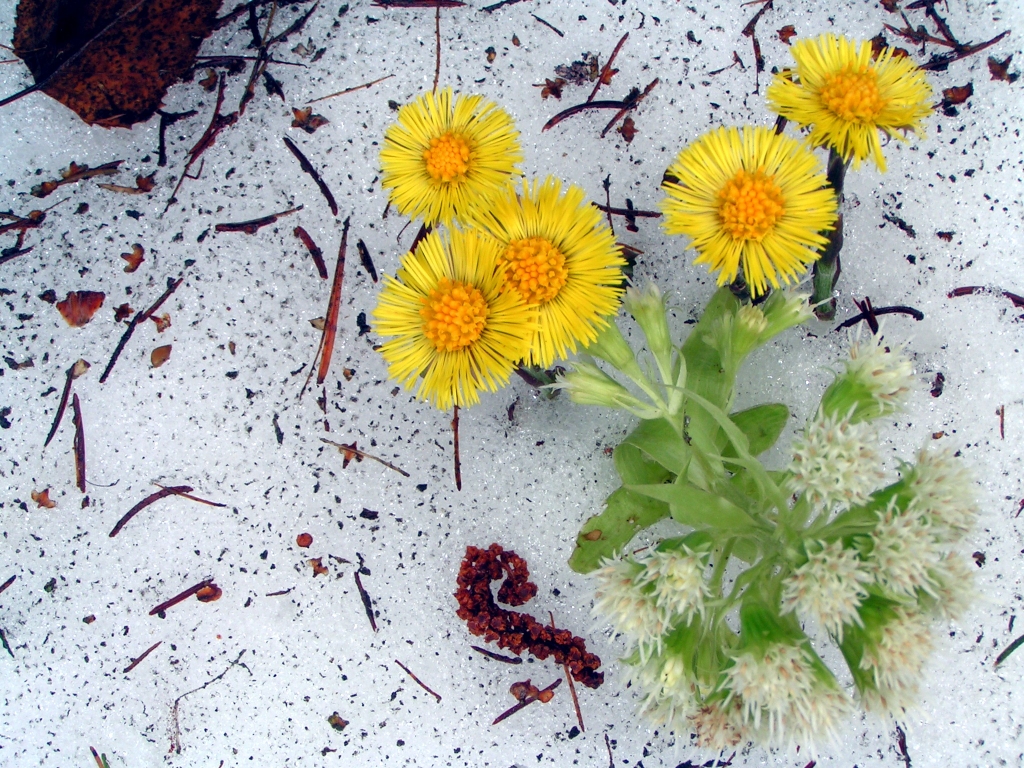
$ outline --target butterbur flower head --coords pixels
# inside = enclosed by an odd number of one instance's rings
[[[885,345],[883,337],[879,334],[863,339],[858,335],[853,342],[844,370],[828,388],[822,398],[821,408],[825,413],[846,416],[853,422],[871,420],[893,412],[902,406],[912,390],[914,381],[912,364],[902,353],[901,348],[891,349]]]
[[[688,623],[695,615],[702,615],[704,611],[704,600],[709,593],[703,577],[705,566],[703,558],[685,547],[664,551],[657,551],[644,561],[645,571],[642,575],[643,583],[653,585],[654,589],[653,593],[656,604],[672,618],[678,618]]]
[[[638,645],[642,662],[646,662],[652,653],[660,653],[664,636],[669,628],[669,617],[666,611],[657,605],[652,589],[644,586],[644,566],[630,558],[617,559],[606,559],[595,575],[597,581],[595,599],[594,614],[606,617],[618,631],[626,635]]]
[[[857,624],[861,621],[858,609],[862,602],[868,595],[865,585],[873,581],[872,575],[867,571],[854,550],[845,548],[840,540],[827,544],[819,542],[808,543],[808,560],[783,582],[782,613],[788,613],[794,611],[815,616],[825,629],[841,642],[843,634],[843,626],[847,624]]]
[[[933,588],[934,600],[930,601],[933,613],[946,620],[957,620],[971,607],[975,595],[974,582],[974,571],[963,557],[953,551],[943,556],[930,572]]]
[[[801,324],[813,317],[813,309],[809,301],[810,295],[805,293],[801,293],[793,289],[784,289],[780,291],[773,291],[760,307],[767,321],[767,325],[760,337],[760,343],[764,343],[783,331]]]
[[[422,240],[414,253],[406,254],[396,277],[386,276],[373,316],[376,332],[390,338],[379,350],[387,362],[391,376],[442,410],[476,404],[480,389],[493,391],[506,384],[513,369],[526,352],[526,341],[536,326],[536,313],[517,295],[502,290],[502,281],[496,270],[499,248],[491,240],[455,229],[443,238],[437,231]]]
[[[750,733],[744,722],[742,704],[735,698],[729,701],[718,699],[707,701],[688,719],[695,732],[697,746],[703,749],[720,752],[737,746],[750,738]]]
[[[618,310],[625,261],[613,235],[598,210],[588,202],[583,189],[572,185],[563,190],[560,181],[548,176],[543,182],[525,183],[519,192],[511,184],[486,207],[477,207],[472,221],[501,244],[499,266],[508,290],[515,292],[538,311],[538,326],[531,338],[528,362],[545,368],[594,340],[598,332]]]
[[[919,452],[917,462],[910,470],[910,487],[916,506],[938,527],[947,529],[951,540],[956,541],[971,530],[977,517],[977,509],[973,491],[974,483],[969,471],[949,450],[932,450],[924,449]]]
[[[931,573],[942,557],[939,540],[926,517],[913,501],[905,510],[900,510],[894,498],[884,510],[879,512],[879,521],[871,535],[873,546],[867,562],[877,584],[894,595],[904,597],[914,597],[919,589],[934,596],[934,585]]]
[[[922,670],[932,648],[931,618],[911,607],[888,603],[872,598],[862,609],[863,635],[850,645],[844,643],[843,650],[849,662],[857,658],[849,653],[852,646],[860,650],[859,664],[851,665],[862,703],[867,710],[881,714],[895,714],[913,704]]]
[[[818,160],[805,145],[762,127],[722,128],[709,132],[682,151],[668,170],[662,187],[668,196],[661,206],[665,216],[663,225],[667,233],[688,235],[699,255],[695,263],[705,263],[718,274],[719,285],[734,281],[741,267],[752,297],[764,294],[770,288],[795,281],[821,254],[817,251],[828,242],[822,232],[834,229],[837,213],[836,195],[827,185]]]
[[[382,188],[389,190],[391,203],[402,213],[413,218],[422,218],[427,225],[451,224],[454,219],[464,219],[497,195],[519,171],[516,167],[523,157],[518,141],[518,133],[510,116],[495,104],[478,95],[455,95],[447,88],[439,92],[427,92],[400,110],[397,121],[386,132],[380,155],[382,171]]]
[[[793,442],[793,455],[789,468],[791,474],[790,485],[795,491],[804,493],[812,504],[844,508],[865,503],[884,477],[876,450],[876,439],[870,424],[852,423],[849,419],[828,415],[820,411],[806,427],[802,435]]]
[[[680,732],[685,728],[687,718],[694,712],[695,701],[691,676],[683,657],[666,649],[636,666],[630,676],[632,682],[638,686],[643,693],[639,712],[643,714],[657,727],[667,727]]]
[[[870,41],[857,42],[830,34],[801,41],[790,47],[796,63],[795,73],[787,71],[777,74],[766,92],[769,107],[782,116],[810,129],[809,139],[813,145],[832,147],[846,162],[851,160],[856,168],[869,156],[881,171],[887,169],[878,132],[883,130],[889,137],[902,139],[907,130],[922,135],[921,121],[931,113],[932,91],[923,73],[909,57],[900,56],[891,48],[886,48],[874,60]]]

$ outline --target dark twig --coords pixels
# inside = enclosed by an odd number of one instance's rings
[[[491,13],[494,11],[504,7],[522,2],[524,0],[501,0],[503,1],[482,8],[481,10],[485,12]]]
[[[5,581],[0,587],[0,593],[3,593],[7,589],[14,583],[17,578],[17,575],[13,575]]]
[[[491,725],[496,725],[535,701],[539,700],[539,696],[527,696],[521,701],[496,717]],[[540,690],[540,694],[551,692],[561,684],[561,678],[555,680],[556,681],[545,688]]]
[[[182,495],[187,494],[193,490],[192,486],[182,485],[183,486],[164,487],[146,497],[134,506],[119,520],[111,531],[109,537],[114,538],[121,530],[132,518],[146,507],[159,500],[172,495]]]
[[[349,228],[349,217],[343,222],[343,229],[336,267],[331,290],[322,339],[322,352],[317,377],[317,385],[322,385],[327,375],[330,366],[337,330],[337,321],[339,313],[346,255],[347,239]]]
[[[880,308],[872,308],[871,313],[874,316],[890,314],[903,314],[911,316],[916,320],[920,321],[924,319],[924,313],[912,307],[900,305]],[[864,311],[859,314],[845,321],[832,330],[837,331],[854,326],[859,323],[869,319],[868,311]]]
[[[474,650],[488,657],[500,662],[514,665],[518,665],[524,663],[521,658],[505,656],[475,645],[469,646]]]
[[[303,209],[303,205],[298,206],[278,213],[276,213],[255,219],[242,222],[224,223],[219,223],[215,225],[215,232],[240,232],[251,235],[256,234],[260,228],[276,223],[281,218]]]
[[[433,92],[436,93],[439,81],[440,68],[441,64],[441,49],[440,26],[440,17],[441,5],[438,1],[435,11],[435,30],[436,46],[435,69],[433,88]]]
[[[542,131],[548,130],[569,117],[588,110],[609,109],[621,110],[629,106],[628,102],[624,101],[593,101],[591,102],[585,102],[568,108],[558,113],[554,116],[542,127]]]
[[[602,84],[610,81],[613,75],[612,66],[617,55],[628,37],[628,31],[620,39],[613,50],[608,60],[602,68],[595,85],[587,100],[588,103],[592,102]]]
[[[109,765],[106,760],[105,754],[101,757],[100,755],[94,747],[90,746],[90,750],[92,755],[94,759],[97,764],[98,768],[109,768]]]
[[[373,262],[368,249],[362,239],[357,241],[357,248],[362,265],[369,275],[374,283],[378,283],[378,277],[375,266]]]
[[[531,13],[534,19],[543,25],[555,32],[558,36],[563,37],[565,36],[564,33],[542,18],[536,15]]]
[[[227,508],[227,504],[215,502],[192,495],[186,492],[176,491],[174,494],[204,505],[219,508]],[[153,483],[163,490],[169,488],[158,483]]]
[[[178,604],[197,593],[205,587],[213,585],[213,578],[208,578],[189,588],[175,596],[151,609],[148,615],[157,615]]]
[[[383,8],[409,8],[414,9],[463,7],[466,4],[460,0],[373,0],[371,5]]]
[[[165,137],[166,129],[177,121],[191,117],[197,114],[197,110],[190,110],[186,112],[176,113],[169,113],[158,109],[157,112],[160,116],[159,130],[158,135],[158,166],[163,167],[167,166],[166,147],[166,141]]]
[[[569,688],[579,726],[581,732],[585,732],[585,728],[579,703],[573,679],[569,668],[567,664],[563,664],[563,668]],[[553,617],[553,613],[549,610],[550,625],[552,629],[556,628],[555,622]]]
[[[139,664],[153,651],[162,644],[162,641],[158,641],[151,646],[138,657],[133,659],[129,665],[121,673],[126,674],[132,671]]]
[[[442,702],[442,697],[425,684],[407,667],[395,658],[395,663],[399,666],[422,688],[433,696],[434,696],[438,703]]]
[[[652,82],[648,84],[642,93],[633,93],[625,101],[624,105],[601,132],[600,137],[603,138],[618,120],[637,107],[649,94],[659,82],[659,78],[655,78]]]
[[[604,212],[610,215],[616,215],[625,217],[658,218],[663,216],[662,212],[645,210],[630,208],[620,208],[594,203],[595,207]]]
[[[86,461],[84,427],[78,394],[75,393],[72,400],[73,416],[73,422],[75,429],[73,448],[76,470],[76,484],[83,494],[86,490]]]
[[[995,667],[999,665],[1024,643],[1024,634],[1014,640],[1011,644],[998,655],[994,663]]]
[[[329,440],[325,438],[320,438],[322,442],[326,443],[335,447],[342,451],[354,454],[361,457],[373,460],[397,472],[406,477],[410,477],[409,473],[389,462],[378,457],[365,452],[351,445],[346,445]]]
[[[990,289],[983,286],[967,286],[954,289],[947,294],[948,298],[959,297],[974,294],[995,292],[1010,300],[1016,308],[1024,308],[1024,297],[1008,291],[1000,289]]]
[[[55,434],[60,424],[68,402],[73,381],[85,373],[89,369],[90,364],[81,358],[73,364],[68,370],[66,380],[58,407],[50,430],[44,443],[44,447],[48,446]]]
[[[615,768],[614,764],[614,760],[611,747],[609,737],[606,731],[604,734],[604,739],[608,753],[609,761],[609,768]]]
[[[180,703],[185,697],[202,690],[223,678],[231,668],[239,664],[242,656],[247,650],[243,649],[224,671],[209,680],[202,685],[179,696],[175,699],[172,707],[171,714],[173,726],[173,730],[171,740],[171,752],[180,753],[181,749],[180,742],[180,733],[178,716]],[[242,666],[248,670],[244,663]]]
[[[457,490],[461,491],[462,487],[461,468],[461,463],[459,445],[459,410],[456,404],[453,410],[453,418],[451,422],[453,433],[454,463],[454,470]]]
[[[368,593],[362,584],[358,570],[354,572],[355,582],[368,619],[373,632],[377,633],[377,627],[373,612],[373,608],[371,599]]]
[[[309,251],[319,275],[323,279],[328,279],[328,272],[323,257],[321,249],[315,243],[312,238],[303,227],[298,226],[293,230],[293,234],[300,239]]]
[[[124,348],[140,323],[145,323],[176,290],[183,280],[182,276],[176,279],[168,278],[166,291],[147,310],[138,312],[130,322],[118,343],[104,371],[99,380],[100,384],[105,383]]]
[[[4,649],[8,652],[11,657],[14,658],[14,654],[1,627],[0,629],[0,643]]]
[[[327,185],[307,158],[299,149],[288,137],[284,137],[283,140],[287,147],[299,162],[302,170],[311,176],[325,198],[333,215],[337,216],[338,212],[338,207],[333,195]]]
[[[610,188],[611,184],[610,179],[610,174],[608,174],[602,182],[602,185],[606,194],[606,204],[603,208],[599,205],[595,204],[597,207],[605,212],[609,227],[613,235],[615,234],[611,211],[612,209],[610,203]]]
[[[395,76],[392,74],[358,86],[348,88],[307,102],[308,104],[312,104],[321,101],[338,96],[344,95],[369,87]]]

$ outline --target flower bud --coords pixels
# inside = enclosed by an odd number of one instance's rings
[[[661,411],[637,398],[622,385],[603,371],[595,364],[582,361],[578,361],[572,364],[572,370],[559,378],[553,388],[567,390],[572,401],[584,405],[596,405],[627,410],[642,419],[654,419],[662,416]]]
[[[657,286],[652,283],[646,286],[642,291],[632,287],[627,288],[623,302],[627,310],[634,318],[645,334],[647,344],[655,359],[663,379],[667,383],[671,382],[673,346],[667,320],[664,298]]]
[[[850,358],[846,363],[845,369],[827,389],[821,400],[821,410],[827,414],[843,417],[847,416],[851,422],[869,421],[893,412],[903,404],[913,385],[913,370],[910,361],[898,350],[890,350],[884,345],[882,335],[872,335],[867,341],[856,340],[850,351]]]

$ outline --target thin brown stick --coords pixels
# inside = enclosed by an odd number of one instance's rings
[[[614,126],[617,121],[629,112],[635,109],[649,94],[659,82],[659,78],[655,78],[652,82],[648,84],[642,93],[631,99],[627,99],[623,107],[612,119],[601,132],[600,137],[604,138],[608,131]]]
[[[396,659],[395,658],[395,663],[403,669],[417,684],[434,697],[439,704],[442,700],[442,697],[425,684],[412,672],[406,666]]]
[[[242,656],[247,650],[243,649],[224,671],[209,680],[202,685],[179,696],[174,701],[171,711],[171,715],[173,727],[170,752],[180,753],[181,749],[180,743],[179,710],[180,703],[184,698],[205,688],[223,678],[232,667],[238,665]],[[241,665],[244,667],[251,672],[245,665]]]
[[[502,1],[482,8],[481,11],[491,13],[494,11],[504,7],[522,2],[524,0],[500,0]]]
[[[638,209],[630,209],[613,207],[596,203],[593,203],[598,209],[610,215],[617,215],[625,217],[657,218],[663,216],[662,212],[654,211],[650,211]]]
[[[73,447],[76,471],[76,484],[83,494],[86,490],[86,461],[84,428],[78,394],[75,393],[72,400],[73,414],[73,423],[75,427],[75,433]]]
[[[0,644],[9,654],[13,659],[14,657],[13,651],[10,646],[2,628],[0,628]]]
[[[180,277],[176,279],[168,278],[167,289],[147,310],[138,312],[130,322],[118,343],[104,371],[99,380],[101,384],[105,382],[109,376],[121,353],[130,339],[138,325],[149,319],[176,290],[184,279]]]
[[[101,759],[97,751],[94,747],[90,746],[90,750],[92,755],[94,759],[97,764],[98,768],[108,768]]]
[[[373,608],[371,599],[368,593],[362,584],[358,570],[354,572],[355,582],[368,619],[373,632],[378,632],[373,612]]]
[[[17,575],[13,575],[5,581],[0,587],[0,593],[3,593],[7,589],[14,583],[17,578]]]
[[[349,216],[344,220],[342,236],[326,317],[323,336],[322,352],[317,377],[317,385],[322,385],[327,376],[333,352],[337,329],[337,321],[340,308],[349,224]]]
[[[585,732],[585,728],[579,703],[572,676],[568,664],[563,663],[563,669],[567,680],[579,726],[581,733]],[[553,616],[553,612],[549,611],[550,624],[552,629],[556,628],[555,622]]]
[[[524,663],[521,658],[505,656],[475,645],[469,646],[474,650],[490,658],[500,662],[514,665],[518,665]]]
[[[496,717],[491,725],[496,725],[535,701],[539,698],[530,696],[525,698],[521,701]],[[539,693],[543,693],[552,691],[558,687],[561,683],[561,677],[553,683],[540,691]]]
[[[176,492],[176,495],[180,496],[204,505],[221,508],[227,508],[227,504],[215,502],[198,497],[185,492]],[[162,489],[169,488],[158,483],[153,483]]]
[[[48,446],[55,434],[60,424],[68,402],[73,381],[87,371],[90,366],[85,360],[80,359],[67,370],[67,377],[58,407],[52,424],[50,430],[44,443],[44,447]]]
[[[1024,297],[1008,291],[1000,289],[991,289],[984,286],[966,286],[953,289],[947,295],[948,298],[960,297],[968,295],[995,292],[1010,300],[1016,308],[1024,308]]]
[[[435,72],[433,86],[433,92],[436,93],[439,81],[441,57],[440,22],[440,15],[441,5],[439,2],[436,7],[435,16],[435,31],[436,43]]]
[[[1005,405],[1000,405],[995,414],[999,417],[999,433],[1001,439],[1005,439]]]
[[[531,14],[536,21],[547,27],[553,31],[559,36],[564,38],[564,33],[560,30],[542,18],[535,14]]]
[[[451,424],[453,432],[454,462],[454,470],[457,489],[461,491],[462,487],[461,468],[461,463],[459,445],[459,410],[456,404],[453,410],[453,418]]]
[[[609,738],[606,731],[604,734],[604,739],[608,753],[609,759],[609,768],[615,768],[614,764],[614,760],[613,756]]]
[[[558,113],[554,116],[542,127],[542,131],[548,130],[569,117],[588,110],[605,109],[611,109],[620,110],[628,106],[628,102],[624,101],[597,101],[585,102],[568,108]]]
[[[162,644],[162,641],[157,641],[139,656],[133,659],[129,665],[121,673],[126,674],[132,671],[139,664],[153,651]]]
[[[311,104],[321,101],[350,93],[370,87],[394,76],[393,73],[384,77],[378,79],[358,86],[352,87],[321,97],[312,100],[306,103]]]
[[[299,161],[301,169],[311,176],[325,198],[333,215],[337,216],[338,212],[338,207],[334,197],[327,185],[310,162],[294,143],[287,137],[283,137],[284,142],[295,158]]]
[[[603,66],[594,88],[586,101],[589,103],[593,101],[600,87],[604,82],[606,78],[610,80],[612,76],[611,69],[614,61],[621,48],[628,37],[628,31],[620,39],[614,49],[605,65]]]
[[[182,485],[183,486],[163,487],[160,490],[149,495],[135,505],[119,520],[111,531],[109,537],[114,538],[128,522],[139,512],[153,503],[168,496],[180,494],[187,494],[193,490],[192,486]]]
[[[381,458],[365,452],[353,446],[346,445],[329,440],[325,438],[320,438],[322,442],[326,443],[335,447],[342,451],[349,452],[361,457],[373,460],[399,473],[405,477],[410,477],[410,474],[393,464]]]
[[[255,219],[239,222],[235,222],[219,223],[215,225],[215,232],[240,232],[252,235],[257,233],[260,228],[276,223],[281,218],[303,209],[303,205],[298,206],[278,213],[271,214]]]
[[[195,594],[205,587],[213,584],[213,578],[208,578],[189,588],[175,596],[151,609],[148,615],[156,615],[161,613],[183,601]]]
[[[298,226],[293,230],[293,234],[300,239],[309,251],[319,275],[323,279],[328,279],[328,272],[323,257],[321,249],[315,243],[312,238],[303,227]]]

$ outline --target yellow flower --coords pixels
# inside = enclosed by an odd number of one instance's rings
[[[449,226],[454,218],[462,218],[497,194],[513,176],[522,173],[515,167],[523,158],[513,120],[505,111],[481,96],[454,96],[448,88],[439,93],[427,92],[400,110],[397,122],[387,130],[380,156],[383,172],[382,187],[390,191],[390,199],[400,212],[413,218],[423,218],[427,225],[442,223]]]
[[[389,366],[390,375],[411,390],[419,379],[416,395],[443,410],[477,403],[479,389],[494,391],[506,384],[513,369],[528,350],[528,341],[536,327],[536,310],[529,308],[517,294],[502,290],[503,282],[496,265],[502,249],[494,241],[476,233],[453,230],[445,237],[436,232],[429,234],[414,251],[405,256],[396,277],[386,276],[373,316],[378,334],[395,337],[379,349]]]
[[[605,224],[599,211],[587,201],[584,189],[571,185],[562,193],[561,183],[550,175],[543,182],[523,183],[521,194],[511,185],[484,210],[478,211],[472,223],[486,231],[501,244],[499,266],[508,288],[539,311],[537,331],[531,336],[528,363],[547,368],[558,358],[562,358],[593,341],[607,322],[604,318],[617,312],[622,288],[624,259],[612,233]]]
[[[794,281],[820,254],[817,250],[828,242],[822,231],[834,229],[838,202],[813,154],[806,146],[767,128],[746,127],[741,130],[723,127],[708,133],[683,150],[669,168],[662,186],[668,197],[661,206],[665,215],[663,226],[667,233],[688,235],[699,255],[695,263],[708,263],[713,271],[719,271],[718,285],[733,281],[741,265],[752,297],[767,293],[769,283],[774,287]]]
[[[903,132],[912,130],[920,136],[924,133],[919,121],[931,113],[932,90],[923,73],[909,57],[897,56],[893,48],[886,48],[873,61],[871,44],[827,34],[815,39],[801,41],[792,46],[792,54],[797,64],[796,71],[778,73],[766,93],[769,106],[781,116],[811,128],[809,139],[815,145],[833,147],[845,162],[852,159],[855,168],[869,155],[881,171],[887,169],[878,134],[882,130],[891,137],[904,139]]]

